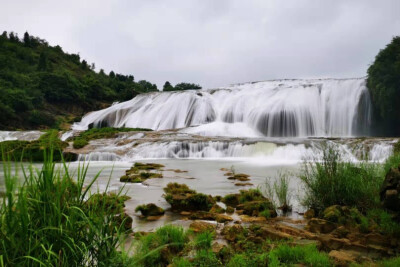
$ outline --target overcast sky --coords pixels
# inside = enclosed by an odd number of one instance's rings
[[[45,39],[52,45],[59,45],[69,53],[80,53],[81,57],[96,64],[97,71],[102,67],[107,73],[111,70],[125,74],[133,74],[136,80],[145,79],[162,86],[166,80],[174,84],[182,81],[199,83],[204,87],[224,86],[232,83],[283,78],[358,77],[365,76],[367,67],[371,64],[376,54],[396,35],[400,35],[400,0],[394,0],[274,0],[174,0],[113,1],[87,0],[49,1],[33,0],[0,0],[0,30],[15,31],[21,38],[26,30],[31,34]]]

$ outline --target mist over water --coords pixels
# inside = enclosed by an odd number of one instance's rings
[[[81,122],[74,124],[73,130],[83,130],[93,127],[109,126],[114,127],[129,127],[150,128],[154,130],[159,130],[183,128],[194,126],[198,127],[185,130],[191,133],[209,136],[243,136],[253,137],[257,136],[276,137],[307,137],[311,136],[328,137],[344,137],[364,135],[369,135],[369,127],[371,119],[371,105],[365,79],[354,79],[278,80],[234,85],[224,88],[192,91],[153,93],[140,95],[129,101],[117,104],[103,110],[93,112],[85,116]]]

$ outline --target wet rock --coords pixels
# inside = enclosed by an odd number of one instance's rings
[[[135,210],[135,212],[141,212],[142,215],[146,217],[151,216],[159,216],[164,215],[165,212],[164,209],[163,209],[152,203],[148,204],[146,204],[137,206]]]
[[[224,196],[222,200],[222,202],[226,204],[228,206],[235,207],[239,204],[239,200],[240,194],[229,194],[225,196]]]
[[[355,208],[350,208],[346,206],[345,206],[334,205],[329,207],[324,210],[322,216],[325,220],[342,225],[346,225],[348,227],[354,227],[361,223],[362,220],[364,216]]]
[[[232,224],[234,225],[228,225],[224,227],[221,233],[227,241],[234,242],[235,242],[241,239],[244,239],[245,235],[245,230],[241,225],[237,224]]]
[[[226,211],[227,214],[233,214],[234,212],[234,208],[230,206],[227,206]]]
[[[383,206],[387,209],[391,210],[395,212],[400,212],[400,166],[396,168],[391,168],[386,175],[382,186],[380,192],[380,198]]]
[[[150,221],[154,221],[158,220],[163,216],[149,216],[145,218],[147,219],[145,220]]]
[[[238,186],[251,186],[254,184],[247,182],[238,182],[240,183],[236,183],[233,185]]]
[[[273,227],[269,225],[264,225],[257,230],[257,236],[260,236],[264,238],[265,241],[265,239],[276,240],[287,240],[294,239],[295,237],[291,235],[276,229]]]
[[[210,210],[211,213],[224,213],[225,211],[225,209],[221,207],[217,204],[214,204],[212,208]]]
[[[126,171],[124,175],[120,177],[120,182],[139,183],[141,183],[148,179],[157,178],[163,178],[163,177],[162,173],[156,172],[153,171],[160,170],[163,166],[164,168],[164,165],[153,163],[142,163],[136,162],[133,167]]]
[[[214,224],[202,221],[195,221],[190,224],[189,229],[196,233],[209,232],[214,232],[216,228],[216,225]]]
[[[355,257],[352,253],[345,251],[344,251],[333,250],[329,252],[329,257],[334,261],[336,266],[347,266],[350,264],[355,262],[356,260],[356,255]]]
[[[205,211],[198,211],[193,213],[188,217],[192,220],[216,220],[216,218],[217,214]]]
[[[259,216],[262,212],[266,211],[270,214],[269,215],[268,217],[272,218],[277,216],[277,214],[272,203],[269,200],[265,199],[267,200],[257,201],[252,201],[241,204],[236,207],[237,210],[243,210],[243,214],[251,216]]]
[[[242,181],[242,182],[246,181],[250,181],[249,177],[250,177],[249,175],[245,174],[233,174],[233,175],[228,177],[227,179],[234,180]]]
[[[306,227],[307,230],[314,233],[329,233],[333,231],[333,230],[337,228],[337,225],[331,222],[321,219],[316,218],[312,218],[308,223]]]
[[[265,217],[254,217],[246,215],[240,215],[240,218],[243,223],[265,223],[267,221]]]
[[[221,214],[217,214],[216,217],[216,221],[219,223],[223,223],[233,221],[233,218],[227,215]]]
[[[308,219],[314,218],[316,214],[315,215],[315,211],[314,209],[310,209],[308,210],[304,213],[304,217]]]

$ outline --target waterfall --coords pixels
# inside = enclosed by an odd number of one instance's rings
[[[73,130],[85,130],[91,127],[101,127],[105,126],[150,128],[154,130],[185,128],[195,126],[185,130],[192,133],[204,135],[237,136],[250,135],[250,137],[258,136],[279,137],[299,137],[316,136],[323,137],[368,135],[371,116],[371,105],[364,77],[357,79],[321,79],[299,80],[279,80],[240,84],[218,89],[198,90],[141,94],[129,101],[115,104],[109,108],[89,113],[83,117],[82,121],[73,125]]]
[[[0,142],[12,140],[31,141],[39,139],[40,136],[44,134],[44,132],[38,131],[0,131]]]

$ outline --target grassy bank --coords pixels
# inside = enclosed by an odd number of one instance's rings
[[[117,251],[122,237],[126,230],[126,223],[128,219],[124,214],[122,209],[125,198],[118,193],[113,195],[105,194],[97,194],[91,195],[90,190],[98,175],[88,185],[84,186],[88,166],[82,166],[78,169],[76,178],[71,176],[66,165],[60,169],[56,169],[52,153],[45,153],[45,159],[41,170],[36,170],[31,167],[12,172],[10,163],[4,162],[5,187],[6,191],[0,207],[0,266],[111,266],[117,262],[121,254]],[[18,185],[22,177],[22,186]]]
[[[78,137],[73,138],[73,147],[77,149],[81,148],[87,145],[91,139],[92,140],[106,138],[112,138],[116,136],[116,134],[125,132],[140,131],[152,131],[151,129],[143,128],[121,128],[106,127],[102,128],[92,128],[83,132],[80,133]]]

